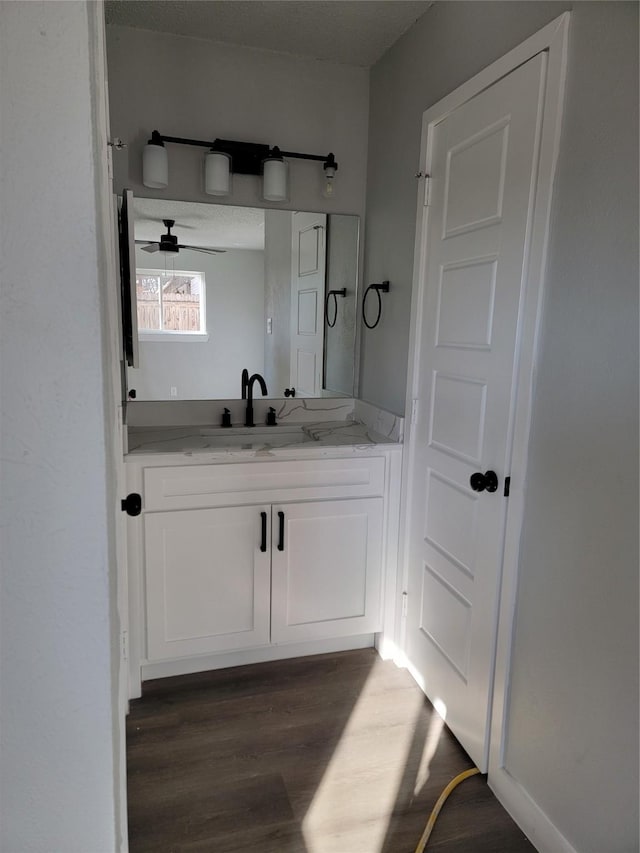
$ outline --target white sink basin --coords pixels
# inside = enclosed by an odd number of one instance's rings
[[[235,426],[230,428],[214,427],[200,429],[200,434],[207,439],[207,443],[213,447],[253,448],[267,446],[276,447],[311,442],[315,440],[305,432],[300,425],[279,425],[274,427],[261,426],[253,428]]]
[[[304,434],[302,424],[279,424],[275,426],[268,427],[264,424],[253,427],[247,427],[238,425],[230,427],[202,427],[199,434],[206,435],[257,435],[262,436],[276,433],[299,434]]]

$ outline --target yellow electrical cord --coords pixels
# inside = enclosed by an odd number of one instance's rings
[[[440,795],[429,817],[427,824],[420,840],[416,848],[415,853],[422,853],[425,849],[439,814],[446,800],[456,786],[466,779],[481,772],[475,767],[462,772],[449,782]]]

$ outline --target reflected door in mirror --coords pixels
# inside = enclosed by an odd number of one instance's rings
[[[292,219],[291,318],[291,354],[290,367],[291,383],[301,397],[321,397],[325,323],[323,314],[324,304],[326,261],[326,215],[302,212],[295,212]]]

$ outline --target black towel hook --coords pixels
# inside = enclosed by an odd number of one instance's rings
[[[362,316],[365,326],[369,329],[375,328],[379,323],[381,317],[382,307],[382,299],[380,293],[388,293],[390,289],[390,284],[388,280],[386,280],[381,283],[375,283],[368,286],[364,293],[362,305]],[[371,324],[367,321],[365,309],[367,296],[372,289],[376,293],[378,304],[378,308],[375,321]]]
[[[341,289],[329,290],[326,296],[325,303],[325,320],[329,328],[332,328],[336,325],[338,309],[337,300],[337,296],[346,297],[347,291],[346,287]],[[333,297],[334,311],[334,315],[332,323],[329,319],[329,305],[331,296]]]

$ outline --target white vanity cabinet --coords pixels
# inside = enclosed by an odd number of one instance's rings
[[[250,506],[147,513],[144,519],[147,657],[150,661],[221,652],[276,643],[325,639],[380,630],[380,594],[382,499],[375,499]]]
[[[260,460],[234,455],[237,461],[177,454],[128,456],[129,489],[142,495],[142,515],[128,519],[129,612],[131,696],[139,695],[140,679],[279,657],[325,650],[321,643],[370,637],[384,629],[385,581],[388,587],[388,554],[395,555],[397,540],[397,505],[389,506],[389,480],[399,475],[399,454],[344,451],[335,458],[283,459],[274,454]]]

